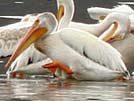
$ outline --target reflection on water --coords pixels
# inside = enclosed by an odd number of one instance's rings
[[[68,80],[62,81],[54,80],[53,78],[43,77],[45,78],[37,79],[27,79],[23,80],[13,79],[9,80],[5,79],[1,79],[0,82],[0,100],[13,101],[93,101],[131,101],[129,100],[133,101],[134,99],[134,87],[133,82],[94,82],[84,81]]]

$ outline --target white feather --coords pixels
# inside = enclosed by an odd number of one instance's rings
[[[103,40],[98,40],[97,37],[96,37],[92,35],[87,32],[84,32],[79,30],[79,31],[72,29],[64,29],[63,31],[62,29],[63,33],[61,31],[60,37],[61,35],[62,40],[73,48],[81,54],[83,55],[86,54],[88,58],[96,62],[105,66],[110,69],[114,70],[125,71],[127,70],[126,67],[123,62],[120,53],[109,44],[102,41]],[[69,30],[69,32],[67,31]]]
[[[28,30],[31,25],[32,27],[33,22],[17,22],[19,23],[11,24],[6,26],[0,27],[0,57],[2,56],[6,57],[5,56],[11,55],[11,54],[14,50],[16,46],[19,41],[25,34]]]

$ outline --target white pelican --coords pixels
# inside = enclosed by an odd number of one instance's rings
[[[14,53],[13,53],[6,66],[9,66],[16,58],[20,54],[28,47],[30,46],[30,44],[34,43],[35,47],[41,52],[45,54],[53,60],[54,62],[49,64],[45,64],[46,67],[42,67],[47,68],[54,72],[57,67],[57,66],[61,69],[68,74],[72,74],[73,77],[79,80],[109,80],[116,79],[123,76],[129,77],[129,74],[121,58],[121,56],[119,52],[115,50],[112,46],[92,35],[87,32],[76,29],[67,28],[59,30],[60,31],[53,32],[53,30],[55,30],[57,23],[56,18],[50,13],[45,13],[39,15],[31,28],[21,41],[18,46]]]
[[[32,46],[28,48],[23,54],[24,55],[21,55],[18,57],[7,71],[6,73],[8,76],[7,75],[8,79],[10,77],[16,78],[16,77],[20,78],[24,78],[24,74],[22,72],[16,73],[11,73],[14,71],[19,70],[17,69],[22,70],[21,66],[22,67],[26,66],[30,63],[28,62],[33,62],[33,63],[41,60],[46,59],[46,56],[38,51],[38,50],[35,49],[33,45],[30,45]],[[22,28],[24,27],[25,29],[23,33],[19,32],[21,31],[19,28],[16,32],[16,36],[15,37],[19,36],[20,34],[21,36],[16,43],[16,44],[13,45],[14,48],[11,47],[12,50],[9,55],[11,55],[11,54],[16,46],[17,44],[24,35],[32,25],[35,19],[38,14],[28,14],[22,18],[20,23],[22,22],[25,22],[25,24]],[[21,23],[19,27],[17,24],[17,27],[16,24],[17,23],[13,24],[10,25],[9,28],[13,27],[13,30],[17,30],[15,29],[18,28],[21,26]],[[31,69],[35,67],[41,63],[40,61],[39,63],[38,63],[34,65],[30,65],[31,67]],[[46,63],[48,63],[48,59],[43,61],[45,63],[46,60]],[[34,69],[33,72],[32,70],[33,74],[35,74]],[[9,30],[8,29],[7,27],[6,30],[3,31]],[[39,71],[40,71],[43,69],[41,68]],[[42,71],[45,72],[46,74],[46,71]],[[15,25],[16,27],[14,27],[14,25]],[[36,74],[38,74],[37,71]],[[40,72],[41,74],[43,73],[41,72]],[[27,25],[28,27],[26,27]],[[11,34],[10,32],[9,34]],[[28,25],[29,23],[29,26]]]
[[[88,12],[91,18],[97,20],[102,20],[109,14],[115,12],[119,13],[123,13],[124,15],[129,16],[131,24],[131,32],[134,32],[134,10],[130,7],[127,5],[120,5],[112,9],[99,7],[92,7],[87,9]]]
[[[127,33],[129,28],[127,27],[130,27],[126,25],[130,25],[129,24],[129,19],[125,16],[123,14],[113,13],[107,16],[105,20],[102,22],[98,24],[86,24],[82,23],[72,22],[71,21],[73,17],[74,11],[74,4],[73,0],[57,0],[58,14],[59,25],[62,25],[57,28],[60,29],[61,29],[65,27],[69,24],[69,27],[77,28],[83,30],[87,31],[88,32],[97,36],[100,36],[107,28],[113,24],[115,24],[114,30],[117,29],[117,31],[112,31],[113,33],[112,39],[113,38],[117,39],[121,37],[121,38],[124,37],[125,33]],[[26,63],[23,63],[22,60],[29,60],[25,58],[29,58],[28,54],[30,54],[26,52],[22,54],[14,61],[14,62],[11,66],[8,72],[6,73],[9,74],[10,72],[17,71],[22,71],[23,68],[23,70],[24,71],[25,71],[24,69],[27,68],[26,66],[27,64],[27,61],[25,61]],[[108,38],[107,39],[103,38],[108,35],[112,32],[110,31],[106,33],[100,38],[103,39],[108,40]],[[39,66],[40,68],[42,64],[37,63]],[[120,37],[115,37],[116,35]],[[127,26],[124,27],[124,24]],[[30,65],[33,66],[34,66],[34,64]],[[32,53],[31,56],[29,57],[32,57]],[[68,23],[71,22],[71,24]],[[108,37],[110,38],[111,38],[110,36]],[[35,66],[37,66],[36,63]],[[123,27],[123,31],[122,29]],[[30,48],[29,50],[31,50]],[[27,66],[29,67],[31,66]],[[21,66],[22,68],[20,68]]]

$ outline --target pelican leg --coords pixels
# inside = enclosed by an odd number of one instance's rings
[[[44,68],[48,68],[52,73],[55,73],[56,69],[58,68],[62,70],[66,73],[71,76],[73,73],[73,72],[69,67],[58,61],[54,61],[51,63],[49,63],[41,66]]]
[[[18,72],[12,72],[11,74],[11,78],[12,78],[24,79],[25,78],[25,74],[22,72],[16,73]]]

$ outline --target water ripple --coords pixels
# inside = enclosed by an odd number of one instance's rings
[[[72,80],[58,81],[57,79],[57,81],[51,78],[48,81],[48,77],[47,79],[43,78],[44,79],[27,79],[23,80],[15,79],[7,80],[9,79],[1,79],[0,82],[0,100],[11,101],[54,101],[97,101],[123,101],[134,100],[134,87],[132,82],[98,82],[80,81]]]

